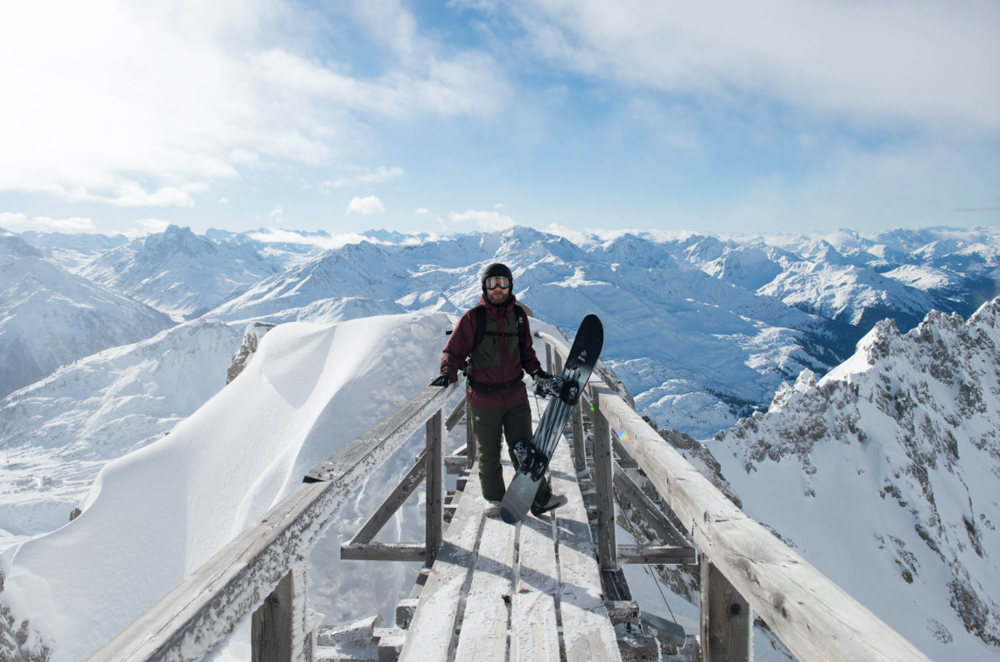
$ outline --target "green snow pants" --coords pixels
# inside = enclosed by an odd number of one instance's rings
[[[489,501],[501,501],[505,493],[505,488],[500,457],[502,437],[506,437],[509,456],[515,468],[519,465],[511,449],[513,445],[519,441],[530,442],[532,435],[530,404],[526,401],[509,409],[482,409],[471,407],[473,419],[473,430],[476,437],[479,462],[479,474],[484,498]],[[546,504],[552,493],[547,479],[543,478],[535,497],[534,504],[539,505]]]

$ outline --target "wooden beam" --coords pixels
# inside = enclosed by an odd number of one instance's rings
[[[341,546],[341,559],[348,560],[381,561],[391,561],[426,562],[426,546],[421,543],[385,543],[373,542],[356,544],[352,542]]]
[[[693,563],[698,559],[694,547],[618,545],[618,559],[620,563],[642,564],[688,565]]]
[[[465,415],[465,398],[463,398],[455,407],[448,416],[445,423],[445,427],[448,432],[451,432],[456,425],[462,420]]]
[[[426,473],[426,448],[418,456],[414,465],[402,479],[393,491],[378,508],[348,544],[356,546],[371,542],[392,516],[418,488]]]
[[[623,507],[634,509],[640,518],[654,531],[660,542],[679,547],[689,546],[688,540],[670,521],[668,517],[664,514],[621,467],[616,463],[614,467],[614,486],[617,493],[621,498]]]
[[[602,570],[617,568],[617,558],[615,522],[615,509],[611,445],[611,432],[607,419],[596,409],[594,419],[594,468],[593,477],[597,498],[598,554],[598,559]]]
[[[444,499],[443,488],[443,412],[439,410],[429,418],[426,424],[427,451],[426,456],[426,532],[425,536],[426,550],[426,564],[432,565],[440,548],[443,534],[443,503]]]
[[[703,556],[701,566],[701,662],[749,662],[752,657],[752,641],[753,621],[752,610],[747,602],[709,560]]]
[[[354,487],[399,448],[430,414],[440,409],[451,389],[428,386],[398,410],[391,425],[374,426],[381,434],[365,433],[321,465],[320,478],[303,483],[185,579],[178,586],[89,658],[94,662],[116,662],[170,659],[176,662],[199,662],[226,640],[237,624],[259,606],[288,572],[290,564],[307,557]]]
[[[292,662],[293,624],[293,572],[289,571],[281,580],[273,592],[266,598],[264,602],[253,614],[251,628],[251,652],[252,662]]]

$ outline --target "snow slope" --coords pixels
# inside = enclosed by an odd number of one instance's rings
[[[0,397],[43,377],[59,366],[107,348],[147,338],[173,324],[168,317],[115,291],[68,272],[45,259],[41,252],[14,235],[0,236]]]
[[[89,489],[99,470],[109,461],[159,439],[221,389],[226,384],[226,372],[240,343],[243,327],[214,320],[199,320],[175,326],[149,339],[103,351],[62,367],[38,382],[13,393],[0,402],[0,484],[0,551],[11,545],[19,536],[46,533],[63,525]]]
[[[438,362],[444,331],[452,326],[443,314],[408,314],[360,319],[331,325],[296,323],[279,326],[268,333],[242,374],[167,436],[105,466],[83,504],[83,515],[58,530],[11,548],[0,559],[6,581],[0,598],[20,618],[27,618],[52,646],[54,662],[84,659],[139,615],[285,495],[311,468],[423,389]],[[375,604],[375,593],[393,584],[384,575],[416,572],[416,567],[360,563],[350,570],[325,573],[318,593],[310,596],[310,608],[333,613]],[[338,548],[340,530],[353,534],[384,494],[385,486],[408,468],[424,439],[417,433],[405,448],[359,487],[327,541],[314,555],[326,562]],[[424,525],[411,505],[388,528],[418,530]],[[375,571],[382,575],[374,585],[370,580]]]
[[[968,321],[933,311],[917,328],[902,336],[891,321],[880,322],[859,344],[856,354],[817,383],[809,371],[777,393],[768,413],[745,419],[709,444],[731,486],[741,495],[745,513],[774,529],[812,563],[935,660],[1000,659],[1000,531],[1000,436],[1000,298],[983,305]]]

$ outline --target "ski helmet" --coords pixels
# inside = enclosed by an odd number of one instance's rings
[[[509,279],[511,291],[513,291],[513,276],[511,270],[505,264],[499,263],[492,263],[483,270],[481,277],[481,285],[483,294],[487,296],[486,282],[488,278],[495,276],[503,276]]]

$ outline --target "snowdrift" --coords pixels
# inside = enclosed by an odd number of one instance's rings
[[[83,514],[67,526],[8,550],[1,559],[6,581],[1,597],[19,619],[26,617],[53,647],[53,662],[85,659],[277,502],[309,469],[415,395],[436,371],[445,331],[452,326],[444,314],[411,314],[360,319],[326,326],[298,322],[277,327],[265,336],[255,356],[240,376],[164,438],[105,466],[84,503]],[[368,478],[379,493],[373,497],[363,485],[345,511],[345,525],[353,530],[395,472],[406,470],[422,439],[413,438],[398,460]],[[373,586],[355,586],[350,600],[372,604]],[[333,606],[328,596],[309,599],[313,607]],[[334,597],[341,591],[338,585],[326,586]],[[363,584],[361,576],[348,580]],[[396,531],[404,527],[397,517]]]

